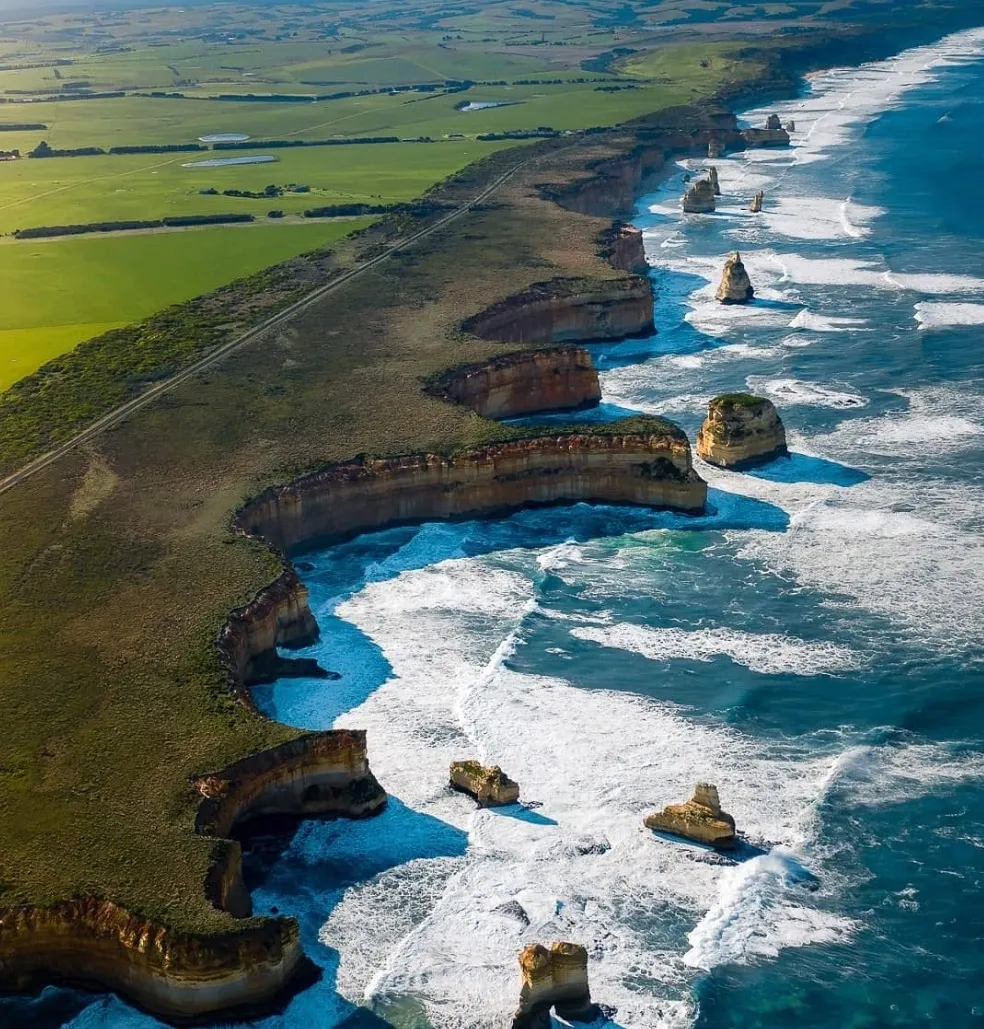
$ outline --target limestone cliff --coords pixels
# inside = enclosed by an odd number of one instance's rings
[[[506,298],[463,322],[462,331],[487,339],[520,344],[555,344],[559,343],[617,340],[653,332],[653,296],[648,280],[638,276],[612,279],[555,279],[534,284],[524,291]]]
[[[512,1023],[512,1029],[547,1029],[551,1025],[550,1008],[554,1007],[558,1016],[566,1021],[591,1022],[602,1016],[601,1009],[591,1001],[587,967],[587,952],[583,946],[566,942],[554,942],[549,949],[541,945],[529,945],[521,953],[519,958],[522,978],[519,1007]]]
[[[549,184],[541,187],[541,193],[567,209],[594,216],[627,218],[632,216],[637,198],[655,181],[668,162],[678,156],[719,156],[727,148],[744,148],[744,143],[738,131],[736,115],[726,109],[702,106],[669,108],[633,124],[633,130],[637,143],[629,153],[600,159],[590,165],[590,174],[564,184]]]
[[[729,255],[725,263],[721,281],[716,292],[716,299],[723,304],[741,304],[749,302],[754,297],[754,289],[741,259],[740,254],[736,251]]]
[[[601,255],[616,269],[639,275],[647,275],[649,268],[641,230],[617,219],[609,229],[600,235]]]
[[[512,804],[518,801],[520,792],[518,784],[506,775],[499,766],[484,767],[478,761],[467,760],[453,762],[450,767],[450,784],[454,789],[466,793],[475,799],[479,807],[499,806]]]
[[[577,409],[597,403],[601,397],[599,381],[590,353],[579,347],[557,347],[548,349],[505,354],[488,361],[452,369],[428,383],[425,388],[431,395],[466,406],[488,418],[501,419],[545,411]]]
[[[682,198],[682,208],[685,213],[713,213],[715,209],[715,190],[713,185],[709,180],[701,179],[691,184]]]
[[[767,399],[742,393],[720,396],[710,402],[707,416],[698,433],[696,445],[698,455],[709,463],[728,468],[739,468],[765,462],[787,453],[785,430],[780,417],[773,404]]]
[[[233,688],[241,700],[247,698],[244,687],[267,679],[275,675],[281,663],[277,649],[304,647],[316,642],[319,636],[318,626],[309,608],[307,590],[292,568],[287,567],[274,583],[260,591],[251,603],[231,613],[217,644],[230,676]]]
[[[757,191],[749,205],[750,212],[755,213],[759,213],[763,210],[764,196],[764,191]]]
[[[197,935],[179,932],[137,918],[111,902],[94,898],[85,898],[48,907],[17,907],[0,910],[0,981],[6,989],[26,991],[55,980],[112,989],[159,1016],[183,1020],[199,1018],[216,1012],[247,1011],[266,1004],[283,990],[298,973],[304,960],[296,920],[283,918],[267,919],[258,925],[240,925],[225,934]]]
[[[241,530],[288,550],[395,524],[501,513],[527,506],[584,501],[635,504],[691,511],[703,510],[707,486],[692,469],[689,441],[676,425],[656,419],[644,421],[645,431],[632,419],[633,430],[622,434],[565,432],[512,440],[450,455],[418,454],[395,458],[360,458],[332,466],[284,486],[268,489],[241,508],[236,520]]]
[[[721,848],[731,848],[735,842],[735,822],[731,815],[722,811],[716,786],[708,783],[698,783],[692,798],[683,804],[669,805],[660,812],[649,815],[643,821],[647,828],[668,833],[698,842]]]

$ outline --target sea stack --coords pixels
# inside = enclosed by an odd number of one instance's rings
[[[769,115],[765,127],[770,130],[777,130],[782,128],[781,120],[777,114],[774,113]]]
[[[749,205],[750,212],[755,213],[759,213],[763,210],[764,195],[764,191],[758,191],[755,195]]]
[[[668,806],[661,811],[647,816],[643,822],[647,828],[667,833],[718,848],[729,848],[734,846],[736,838],[734,818],[722,810],[716,786],[709,783],[698,783],[691,799],[682,804]]]
[[[791,133],[795,131],[795,120],[790,119],[784,126],[786,132]]]
[[[713,213],[715,209],[715,193],[713,184],[709,180],[700,179],[690,186],[682,199],[682,205],[685,213]]]
[[[740,134],[746,145],[750,147],[771,147],[788,146],[790,142],[789,130],[783,128],[778,115],[773,114],[768,117],[765,128],[751,128],[742,130]]]
[[[708,151],[707,155],[709,159],[715,159],[723,155],[724,149],[724,143],[719,137],[711,137],[708,142]]]
[[[743,304],[748,302],[754,297],[754,290],[746,270],[741,260],[740,254],[736,251],[729,255],[725,263],[721,281],[716,294],[716,299],[723,304]]]
[[[736,393],[717,397],[709,403],[708,414],[697,435],[696,452],[705,461],[720,467],[734,469],[763,463],[788,453],[784,426],[776,408],[769,400],[745,393]]]
[[[713,188],[715,196],[721,196],[721,191],[717,169],[714,165],[708,167],[708,180],[711,184]]]
[[[554,942],[549,949],[539,944],[528,946],[521,953],[519,959],[522,978],[519,1007],[513,1019],[512,1029],[549,1029],[551,1024],[550,1011],[552,1006],[560,1018],[574,1022],[592,1022],[602,1016],[601,1008],[591,1002],[587,969],[587,953],[584,947],[570,942]]]
[[[453,789],[466,793],[474,798],[480,808],[507,805],[517,802],[519,798],[519,786],[497,766],[486,767],[474,760],[454,761],[450,767],[450,784]]]

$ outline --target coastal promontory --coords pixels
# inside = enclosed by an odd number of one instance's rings
[[[785,430],[783,423],[774,405],[768,399],[745,393],[735,393],[717,397],[709,403],[707,416],[698,433],[696,444],[697,455],[709,463],[726,468],[738,469],[766,462],[787,453]]]

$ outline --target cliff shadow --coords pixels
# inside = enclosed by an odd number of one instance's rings
[[[781,483],[808,483],[849,487],[857,485],[871,479],[869,474],[853,467],[819,457],[793,452],[747,470],[746,474],[759,478]]]

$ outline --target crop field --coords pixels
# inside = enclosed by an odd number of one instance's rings
[[[0,390],[49,360],[85,340],[211,290],[231,280],[242,277],[302,252],[316,249],[369,222],[367,218],[278,226],[268,225],[193,229],[179,232],[131,236],[91,237],[0,245],[0,280],[4,285],[4,303],[0,311]]]

